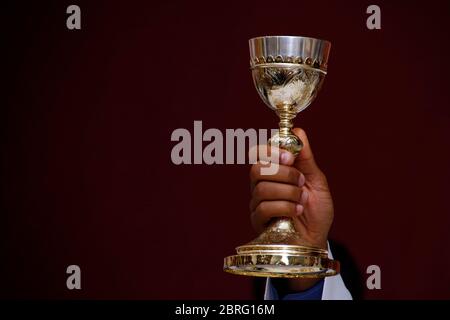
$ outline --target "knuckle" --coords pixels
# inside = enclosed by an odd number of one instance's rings
[[[265,192],[267,187],[267,183],[263,181],[262,181],[255,185],[253,196],[257,196],[261,197],[263,196]]]
[[[259,203],[255,211],[255,215],[265,216],[268,210],[268,206],[267,202],[263,201]]]
[[[250,220],[253,222],[255,219],[256,211],[256,207],[255,210],[251,210],[250,213]]]
[[[260,165],[258,163],[251,165],[250,174],[249,173],[251,182],[252,181],[256,181],[258,179],[260,171]]]
[[[265,201],[261,201],[263,202],[260,202],[256,208],[255,213],[256,211],[256,215],[257,214],[263,215],[266,211],[267,213],[267,203]]]
[[[251,200],[250,199],[249,203],[248,207],[249,205],[249,210],[252,216],[253,214],[253,200]]]

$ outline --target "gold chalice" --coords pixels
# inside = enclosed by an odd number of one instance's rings
[[[267,106],[274,110],[280,118],[278,134],[269,139],[269,144],[274,145],[298,155],[303,146],[302,142],[291,131],[293,125],[292,121],[298,113],[310,105],[316,96],[326,75],[328,59],[331,43],[327,41],[304,37],[280,36],[269,36],[249,39],[250,53],[250,65],[255,86],[260,96]],[[272,220],[264,232],[251,242],[236,248],[237,254],[224,258],[224,271],[235,274],[266,277],[298,278],[303,277],[324,277],[334,275],[339,272],[339,262],[328,258],[328,251],[323,249],[310,246],[295,229],[291,218],[283,217]]]

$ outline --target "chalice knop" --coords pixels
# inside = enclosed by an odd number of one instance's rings
[[[274,145],[298,155],[303,146],[302,141],[292,133],[293,121],[297,114],[309,106],[316,96],[326,75],[328,58],[331,45],[328,41],[305,37],[279,36],[256,37],[249,40],[250,52],[250,66],[254,83],[258,93],[267,106],[275,111],[280,120],[278,133],[268,140],[270,145]],[[339,272],[339,262],[328,257],[328,250],[311,246],[295,228],[291,218],[284,217],[271,220],[267,228],[255,240],[236,248],[237,254],[224,258],[224,270],[229,273],[253,276],[294,278],[307,277],[324,277],[334,275]]]

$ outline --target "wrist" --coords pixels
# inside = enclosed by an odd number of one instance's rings
[[[316,285],[319,281],[324,280],[321,278],[307,278],[299,279],[301,278],[297,279],[289,279],[288,281],[287,288],[291,293],[298,292],[306,291]]]

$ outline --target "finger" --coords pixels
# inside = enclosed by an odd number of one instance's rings
[[[261,169],[264,165],[257,163],[251,166],[250,173],[250,178],[252,191],[259,182],[264,181],[270,181],[275,182],[284,183],[296,186],[301,186],[305,183],[305,178],[303,174],[299,170],[295,168],[290,166],[280,165],[276,174],[270,175],[264,175],[261,173]]]
[[[297,202],[299,203],[302,199],[302,189],[298,186],[294,186],[289,184],[273,182],[265,181],[261,181],[254,188],[252,197],[250,203],[250,212],[254,211],[259,204],[264,201],[285,200],[283,201]]]
[[[280,155],[280,164],[288,166],[292,166],[294,164],[295,160],[295,156],[290,152],[286,150],[281,150]]]
[[[294,128],[293,131],[296,136],[300,138],[303,143],[303,147],[300,152],[295,162],[294,166],[299,170],[306,176],[317,175],[323,175],[316,163],[309,143],[307,136],[304,130],[300,128]]]
[[[281,150],[277,147],[273,147],[266,145],[257,145],[250,148],[249,153],[249,162],[252,163],[259,162],[257,161],[264,162],[268,162],[273,160],[274,159],[279,159],[279,155]]]
[[[294,202],[284,201],[262,201],[256,208],[252,213],[251,216],[252,225],[257,232],[263,231],[267,224],[272,218],[279,217],[296,217],[304,211],[303,206],[299,204]]]
[[[250,148],[248,155],[249,159],[249,163],[255,163],[259,161],[262,162],[274,162],[277,158],[279,163],[285,165],[293,165],[295,158],[292,153],[274,146],[266,145],[257,145]]]

